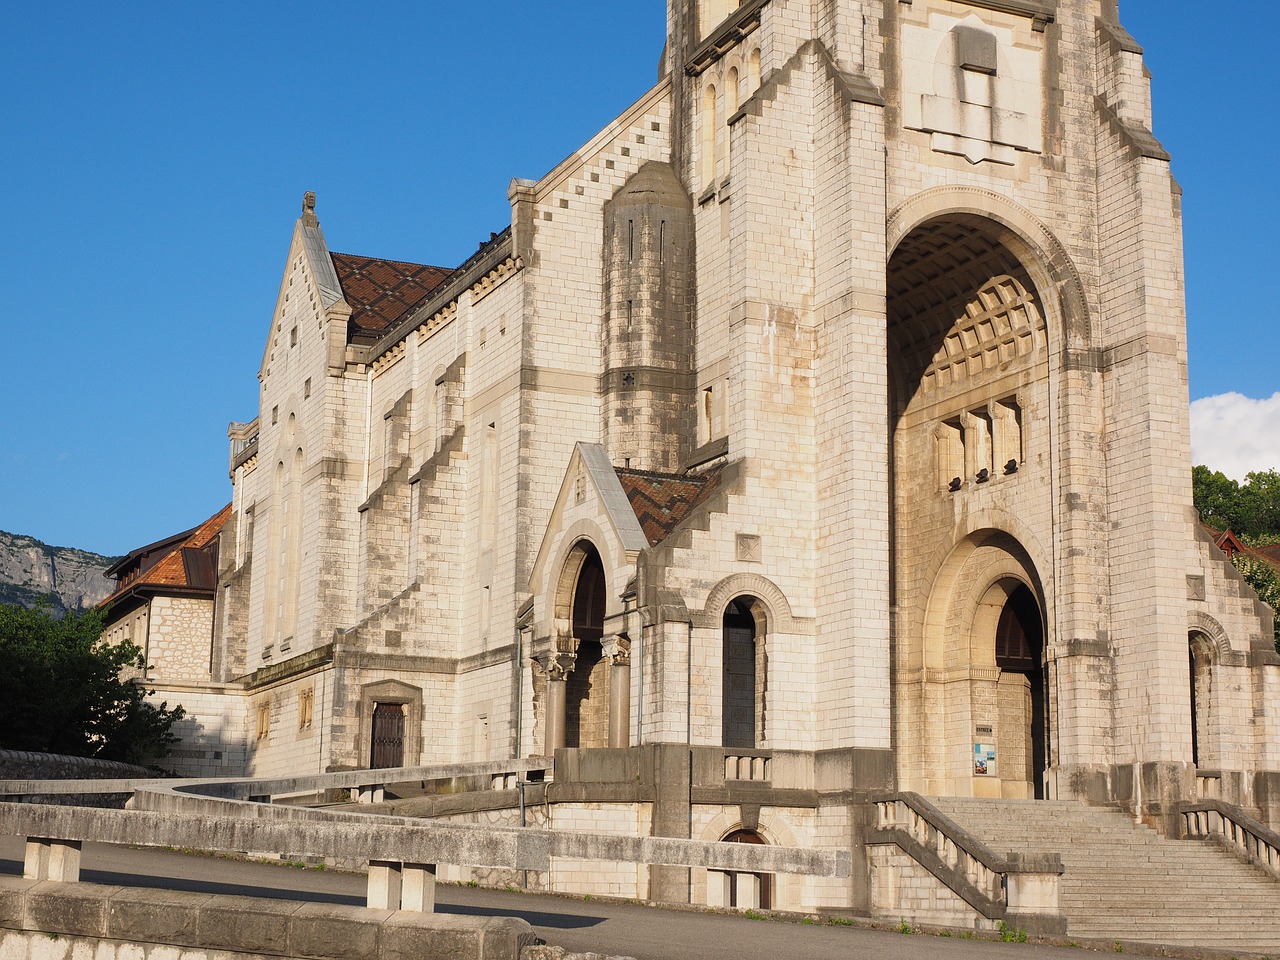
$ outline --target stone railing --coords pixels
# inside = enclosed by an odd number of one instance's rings
[[[122,811],[42,804],[0,803],[0,834],[28,838],[24,874],[30,880],[78,881],[81,845],[85,840],[138,846],[187,848],[219,853],[281,852],[290,856],[364,860],[369,863],[367,903],[371,908],[428,912],[434,909],[437,864],[494,869],[548,871],[552,858],[705,868],[724,871],[848,877],[853,864],[849,850],[822,850],[524,828],[454,824],[271,803],[271,798],[342,788],[378,793],[386,783],[463,777],[487,779],[548,769],[545,761],[533,760],[350,772],[270,780],[136,782],[130,809]],[[0,794],[25,795],[66,790],[67,783],[0,783]]]
[[[726,781],[751,781],[768,783],[772,778],[772,757],[768,751],[758,751],[748,752],[732,750],[726,750],[724,760],[724,776]]]
[[[917,793],[904,792],[875,798],[876,827],[868,839],[868,845],[893,844],[989,921],[1005,921],[1036,934],[1065,933],[1065,918],[1061,910],[1059,881],[1064,868],[1058,855],[997,854]]]
[[[1203,800],[1218,800],[1222,798],[1222,777],[1220,773],[1205,771],[1197,771],[1197,795]]]
[[[1207,799],[1199,802],[1180,805],[1179,812],[1182,816],[1184,837],[1188,839],[1208,839],[1218,843],[1250,863],[1255,864],[1280,880],[1280,834],[1232,805],[1219,800]]]

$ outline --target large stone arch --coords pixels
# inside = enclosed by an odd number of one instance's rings
[[[1002,227],[998,238],[1024,266],[1030,274],[1063,334],[1065,347],[1078,350],[1094,344],[1092,321],[1084,284],[1071,257],[1052,231],[1030,211],[995,191],[968,185],[947,185],[927,189],[906,200],[889,214],[886,224],[886,251],[890,260],[904,239],[920,226],[932,220],[968,216],[982,218]]]
[[[613,585],[607,593],[606,618],[622,614],[622,599],[616,585],[625,583],[629,577],[623,574],[632,567],[624,548],[619,540],[593,519],[584,518],[575,521],[558,534],[556,548],[551,561],[543,567],[541,582],[531,585],[536,596],[543,600],[544,632],[551,633],[567,626],[568,608],[577,571],[574,558],[582,543],[589,543],[599,554],[604,566],[607,582]]]
[[[924,578],[933,586],[928,603],[920,606],[918,613],[922,623],[928,622],[929,612],[937,594],[937,585],[945,577],[945,569],[954,569],[971,546],[982,538],[997,535],[1004,536],[1017,545],[1017,554],[1022,557],[1025,568],[1037,571],[1052,571],[1054,567],[1053,555],[1029,526],[1007,511],[993,507],[969,515],[945,538],[938,544],[924,568]],[[1053,596],[1047,584],[1034,587],[1043,609],[1048,642],[1055,640]],[[923,643],[908,651],[905,664],[909,668],[918,668],[923,665]]]
[[[891,461],[890,537],[895,741],[899,744],[900,776],[919,789],[964,794],[993,787],[964,771],[985,731],[998,736],[999,717],[979,722],[984,703],[1011,723],[1006,696],[1012,672],[1027,681],[1034,704],[1022,712],[1035,720],[1034,761],[1024,764],[1036,793],[1043,796],[1052,710],[1046,682],[1046,652],[1061,628],[1071,637],[1090,636],[1103,625],[1074,621],[1099,612],[1073,592],[1060,607],[1057,587],[1066,566],[1105,562],[1105,541],[1083,529],[1095,516],[1086,509],[1090,497],[1074,477],[1096,477],[1104,467],[1095,446],[1074,450],[1069,418],[1096,409],[1095,383],[1078,361],[1093,337],[1084,285],[1064,247],[1041,221],[1009,199],[987,189],[964,186],[927,189],[899,206],[888,218],[887,319]],[[1012,608],[1025,612],[1008,623],[1034,622],[1035,669],[997,669],[994,635]],[[1006,795],[1017,797],[1020,786],[1000,784]],[[958,702],[942,690],[965,691]]]
[[[1233,647],[1226,631],[1216,619],[1203,611],[1191,610],[1188,614],[1188,635],[1197,634],[1205,639],[1207,649],[1217,662],[1233,666],[1244,666],[1247,662],[1247,656]]]

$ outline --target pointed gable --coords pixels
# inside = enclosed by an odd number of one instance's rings
[[[536,593],[544,578],[545,569],[556,552],[562,536],[584,510],[590,514],[589,521],[609,541],[595,544],[609,568],[611,560],[614,567],[633,558],[638,552],[647,548],[649,543],[604,448],[598,444],[579,442],[574,448],[532,569],[530,579],[531,590]]]

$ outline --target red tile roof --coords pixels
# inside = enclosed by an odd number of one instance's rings
[[[187,538],[176,542],[164,556],[140,574],[122,583],[113,594],[103,601],[103,605],[110,604],[129,592],[144,586],[152,588],[198,588],[199,584],[191,584],[188,575],[188,566],[184,558],[184,549],[198,550],[209,546],[225,525],[231,514],[232,507],[230,503],[196,528]]]
[[[1280,544],[1276,544],[1259,547],[1251,547],[1241,542],[1231,530],[1219,531],[1215,528],[1202,522],[1201,526],[1214,538],[1216,544],[1229,558],[1238,553],[1242,553],[1247,557],[1267,563],[1280,572]]]
[[[350,324],[350,335],[357,336],[362,333],[376,336],[393,328],[416,307],[442,286],[454,269],[336,253],[330,253],[346,302],[354,309]]]
[[[676,475],[619,468],[614,469],[645,535],[651,546],[658,544],[672,533],[696,507],[705,501],[718,484],[720,477],[719,469],[697,476]]]

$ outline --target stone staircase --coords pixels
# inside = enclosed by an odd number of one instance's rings
[[[929,797],[929,802],[999,855],[1009,851],[1059,854],[1064,866],[1060,895],[1070,937],[1143,942],[1255,952],[1280,957],[1280,882],[1231,853],[1205,841],[1168,840],[1119,811],[1091,807],[1075,801],[1027,801]]]

